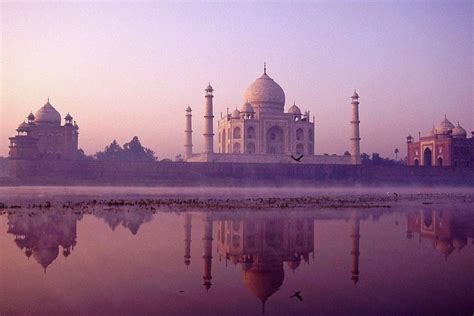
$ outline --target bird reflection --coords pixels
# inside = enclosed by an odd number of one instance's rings
[[[439,210],[424,209],[418,212],[407,214],[407,238],[412,240],[416,232],[419,236],[419,242],[423,239],[431,241],[433,247],[443,255],[446,260],[451,253],[455,250],[461,251],[468,243],[468,238],[474,238],[474,214],[457,212],[450,210],[441,211]]]

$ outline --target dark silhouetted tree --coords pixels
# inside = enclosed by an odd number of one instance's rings
[[[156,157],[154,156],[154,152],[150,149],[142,146],[137,136],[135,136],[129,143],[125,143],[122,148],[115,140],[101,152],[97,152],[95,156],[97,160],[103,160],[108,161],[112,160],[127,161],[156,161]]]

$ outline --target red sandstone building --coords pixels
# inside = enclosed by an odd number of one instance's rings
[[[468,167],[474,167],[474,130],[471,134],[471,138],[467,138],[467,131],[458,124],[455,127],[445,116],[444,120],[436,127],[426,136],[421,136],[416,143],[410,134],[407,138],[407,165],[412,166],[445,166]]]
[[[47,103],[37,111],[35,115],[31,112],[27,117],[27,122],[22,122],[17,129],[17,135],[9,138],[10,142],[9,158],[13,160],[67,160],[76,159],[78,152],[78,125],[73,121],[73,117],[68,113],[65,117],[65,124],[61,126],[61,114],[50,104],[49,99]]]

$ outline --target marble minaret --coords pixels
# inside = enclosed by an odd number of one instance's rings
[[[188,106],[186,110],[186,120],[185,141],[185,152],[184,159],[187,160],[192,157],[192,146],[193,148],[192,139],[192,115],[191,113],[192,111],[190,106]]]
[[[213,130],[213,117],[214,119],[213,112],[213,87],[209,84],[205,90],[206,94],[205,97],[206,101],[205,106],[205,113],[204,117],[205,121],[205,131],[204,133],[205,147],[204,154],[213,154],[213,139],[214,135]]]
[[[357,165],[361,165],[360,150],[360,139],[359,127],[360,123],[359,116],[359,96],[355,90],[353,96],[351,97],[352,101],[352,118],[351,123],[352,127],[351,148],[351,152],[352,164]]]

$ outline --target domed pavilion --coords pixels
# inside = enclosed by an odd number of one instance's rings
[[[17,129],[17,135],[10,138],[10,150],[9,155],[10,159],[17,160],[69,160],[77,158],[78,148],[78,126],[69,113],[64,117],[64,125],[62,125],[61,115],[50,102],[48,97],[47,101],[35,114],[31,113],[26,117],[26,121],[20,123]]]
[[[407,164],[411,166],[446,166],[465,167],[474,166],[474,131],[471,132],[471,137],[467,137],[467,131],[458,123],[455,125],[449,121],[445,114],[445,118],[424,136],[420,135],[417,142],[410,134],[407,138]]]

